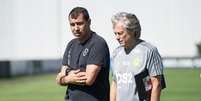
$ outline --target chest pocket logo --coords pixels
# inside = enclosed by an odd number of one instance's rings
[[[133,67],[138,68],[141,66],[142,62],[140,59],[141,58],[134,58],[132,62]]]
[[[82,55],[85,56],[88,54],[89,50],[88,48],[85,48]]]

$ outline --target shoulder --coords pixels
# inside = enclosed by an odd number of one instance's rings
[[[121,46],[118,46],[118,47],[114,49],[113,53],[117,53],[121,51],[123,49],[125,49]]]
[[[76,39],[73,39],[69,41],[67,45],[67,47],[69,47],[73,44],[75,43]]]
[[[69,41],[66,47],[66,51],[68,51],[73,45],[73,43],[74,45],[76,40],[75,39],[71,39],[73,40]]]
[[[157,47],[148,42],[144,41],[139,44],[139,48],[149,53],[156,52],[157,52]]]
[[[117,49],[116,47],[112,53],[112,56],[113,58],[121,52],[124,48],[122,46],[118,46]]]
[[[93,33],[91,41],[93,44],[103,46],[107,46],[107,44],[104,38],[95,33]]]
[[[76,41],[76,39],[72,39],[71,42],[70,40],[68,44],[71,45],[69,44],[74,44]]]

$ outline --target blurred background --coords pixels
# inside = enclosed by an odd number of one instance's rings
[[[167,87],[162,93],[161,101],[201,101],[201,32],[200,28],[201,18],[201,0],[123,0],[119,1],[115,0],[96,0],[91,1],[85,0],[0,0],[0,101],[63,101],[63,97],[67,88],[56,85],[55,78],[61,64],[61,60],[67,44],[73,37],[69,25],[67,17],[71,9],[77,6],[81,6],[87,8],[92,20],[92,29],[105,39],[109,46],[111,53],[118,45],[112,30],[112,25],[110,20],[112,15],[120,11],[131,12],[135,14],[139,18],[142,28],[142,34],[141,38],[151,43],[157,47],[162,57],[165,68],[164,72],[166,77]]]

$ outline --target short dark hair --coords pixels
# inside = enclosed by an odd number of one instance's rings
[[[74,18],[76,19],[79,15],[80,14],[82,13],[84,17],[85,20],[88,21],[90,19],[89,14],[86,8],[80,7],[77,7],[73,8],[69,14],[69,16],[67,17],[71,18],[69,17]]]

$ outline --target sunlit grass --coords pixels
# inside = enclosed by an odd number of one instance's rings
[[[0,101],[63,101],[64,96],[66,88],[67,87],[61,87],[56,84],[55,81],[56,74],[46,74],[42,75],[30,76],[21,77],[17,77],[9,79],[1,79],[0,82]],[[201,101],[201,79],[200,77],[201,69],[165,69],[164,72],[165,72],[167,87],[166,89],[162,91],[161,100],[162,101]]]

